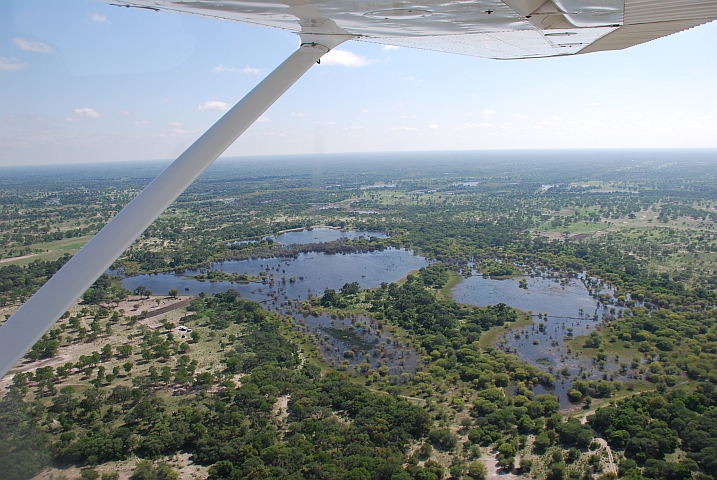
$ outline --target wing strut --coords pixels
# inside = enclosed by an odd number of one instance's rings
[[[75,255],[0,328],[0,379],[46,333],[59,318],[171,203],[291,86],[330,49],[326,46],[311,42],[302,45],[198,139],[122,210]]]

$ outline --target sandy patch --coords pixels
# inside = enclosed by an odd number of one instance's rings
[[[498,453],[493,454],[484,451],[480,459],[481,462],[484,463],[488,471],[487,480],[517,480],[519,476],[511,472],[499,468],[498,461]],[[516,464],[519,464],[520,459],[516,456]]]
[[[180,480],[203,480],[208,478],[207,467],[196,465],[191,462],[191,454],[187,453],[182,453],[162,459],[174,469],[178,471]],[[115,472],[119,474],[119,480],[130,480],[134,469],[140,459],[135,458],[120,462],[110,462],[93,468],[100,474],[107,472]],[[83,468],[73,467],[66,468],[48,468],[32,479],[35,480],[52,480],[62,475],[71,480],[80,477]]]
[[[13,261],[20,260],[33,257],[37,255],[35,254],[28,254],[22,256],[0,259],[0,263],[12,262]]]
[[[290,400],[291,396],[289,395],[284,395],[279,397],[273,408],[273,412],[279,424],[283,424],[283,423],[289,415],[288,410],[288,404]]]

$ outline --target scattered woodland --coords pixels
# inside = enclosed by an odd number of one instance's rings
[[[9,479],[200,479],[499,480],[717,479],[717,168],[710,152],[568,152],[472,153],[368,156],[359,163],[354,157],[220,161],[188,189],[83,296],[0,383],[0,476]],[[16,169],[0,177],[0,322],[7,318],[54,273],[162,168],[153,164],[143,169],[120,166]],[[410,249],[431,263],[397,281],[367,290],[352,282],[292,302],[282,313],[240,296],[235,290],[211,295],[124,289],[121,277],[203,268],[202,281],[266,282],[265,276],[228,278],[210,268],[213,262],[254,258],[291,258],[310,251],[331,255],[382,250],[392,247]],[[539,325],[537,315],[501,303],[479,307],[455,303],[450,290],[474,269],[489,277],[583,278],[600,309],[611,314],[587,335],[568,338],[569,352],[589,359],[598,371],[610,365],[618,373],[595,378],[529,364],[497,345],[499,335]],[[344,361],[326,362],[326,339],[288,314],[358,319],[350,328],[369,330],[400,353],[414,352],[420,362],[396,374],[379,348],[361,362],[359,346],[338,353]],[[359,238],[301,245],[283,245],[269,237],[284,231],[318,226],[387,233],[386,238]],[[564,409],[550,390],[556,383],[569,381],[572,408]]]

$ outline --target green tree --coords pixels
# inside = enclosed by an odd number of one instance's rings
[[[468,475],[475,480],[485,480],[487,476],[488,472],[487,468],[483,462],[477,461],[473,461],[468,464],[467,469]]]

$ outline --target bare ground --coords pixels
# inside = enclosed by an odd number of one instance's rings
[[[182,453],[164,459],[172,468],[178,471],[180,480],[204,480],[208,478],[207,467],[196,465],[191,462],[191,455],[187,453]],[[100,474],[107,472],[115,472],[119,474],[119,480],[130,480],[134,469],[139,460],[135,457],[128,460],[120,462],[110,462],[93,468]],[[69,467],[64,469],[54,468],[48,468],[31,480],[52,480],[62,475],[71,480],[79,478],[83,469],[76,467]]]

